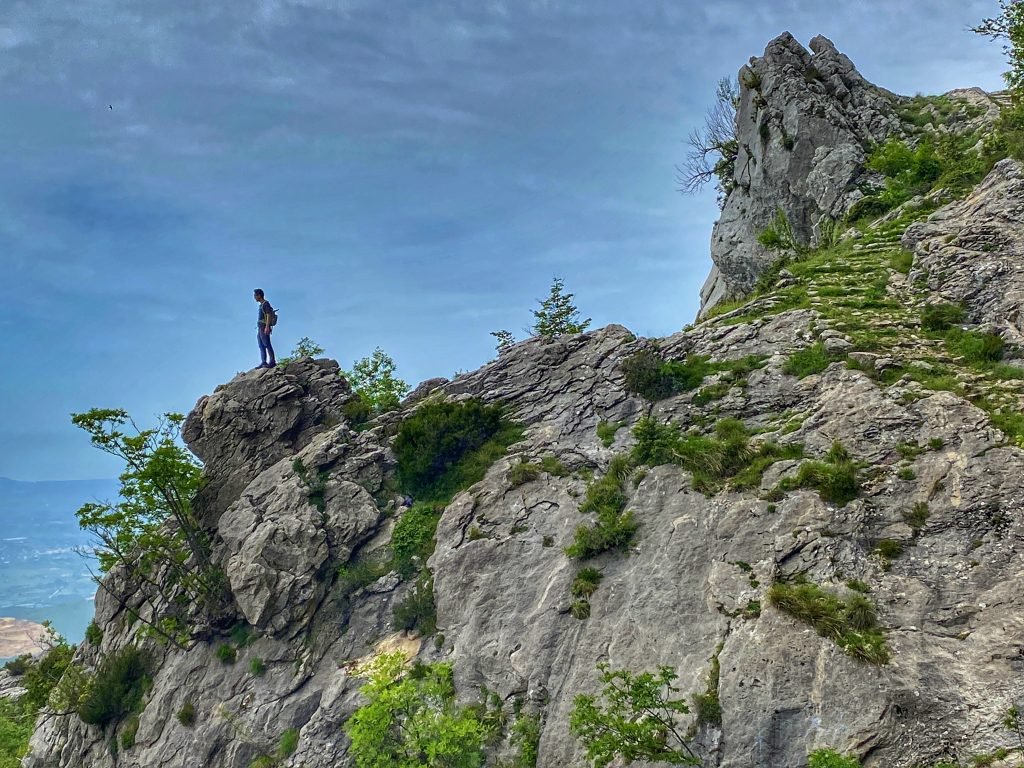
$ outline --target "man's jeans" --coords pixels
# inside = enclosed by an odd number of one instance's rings
[[[275,363],[275,354],[271,342],[271,334],[258,330],[257,334],[258,344],[260,349],[261,359],[262,363]],[[268,352],[269,354],[269,362],[268,359]]]

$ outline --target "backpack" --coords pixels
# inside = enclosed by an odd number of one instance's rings
[[[278,312],[271,307],[269,313],[266,308],[269,302],[264,302],[263,307],[265,322],[271,327],[277,326],[278,318]]]

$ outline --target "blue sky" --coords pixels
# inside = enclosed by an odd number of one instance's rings
[[[875,82],[901,93],[934,93],[961,86],[1000,87],[1000,47],[966,32],[967,26],[994,11],[995,1],[861,0],[855,3],[784,0],[698,2],[629,0],[252,0],[159,3],[118,0],[3,0],[0,13],[0,282],[6,294],[0,314],[0,476],[29,480],[114,476],[118,470],[69,425],[68,413],[94,406],[126,407],[141,420],[165,410],[188,411],[199,396],[257,362],[251,289],[262,286],[282,315],[274,343],[283,354],[302,336],[311,336],[344,366],[382,346],[409,382],[475,368],[492,356],[491,329],[526,327],[536,301],[559,274],[596,327],[616,321],[645,336],[671,334],[695,317],[699,287],[709,269],[708,244],[716,210],[713,192],[686,198],[675,192],[674,167],[685,155],[685,137],[701,119],[720,76],[730,74],[784,29],[804,41],[825,33]]]

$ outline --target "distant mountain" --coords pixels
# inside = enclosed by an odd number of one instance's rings
[[[89,536],[78,528],[75,512],[84,502],[116,499],[118,488],[117,480],[23,482],[0,477],[0,616],[35,620],[51,619],[58,630],[74,643],[80,640],[93,612],[92,598],[95,588],[89,569],[95,567],[95,560],[80,553],[91,544]]]

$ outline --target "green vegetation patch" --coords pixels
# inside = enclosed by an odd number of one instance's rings
[[[655,402],[698,388],[706,377],[716,373],[728,373],[727,380],[734,382],[746,377],[750,372],[764,365],[766,358],[762,356],[750,356],[735,360],[711,363],[710,357],[701,355],[688,355],[685,361],[665,360],[653,350],[643,350],[624,360],[621,367],[625,375],[625,388],[632,393],[640,395],[650,401]]]
[[[397,474],[401,487],[421,500],[447,503],[457,493],[482,479],[488,468],[505,453],[508,446],[522,438],[522,427],[506,420],[502,406],[484,404],[477,399],[462,402],[430,401],[423,404],[403,422],[392,446],[398,463]]]
[[[415,665],[406,671],[402,653],[380,655],[358,674],[368,680],[359,690],[365,701],[343,725],[351,743],[350,754],[357,768],[412,768],[425,765],[458,768],[480,768],[484,764],[486,744],[493,734],[493,723],[483,720],[480,707],[462,706],[457,703],[451,664]]]
[[[755,447],[750,442],[751,435],[741,421],[734,419],[723,419],[716,424],[714,434],[709,436],[690,432],[685,434],[675,427],[645,417],[633,430],[638,442],[632,453],[634,463],[652,466],[667,464],[678,464],[691,473],[695,489],[709,495],[714,494],[727,484],[737,488],[750,488],[758,486],[764,473],[776,460],[800,458],[804,453],[801,445],[782,446],[768,441]]]
[[[857,594],[843,598],[805,579],[791,582],[776,582],[768,592],[768,600],[780,610],[812,626],[820,636],[830,639],[852,657],[875,664],[884,664],[889,661],[890,655],[883,632],[878,627],[877,616],[874,606],[863,594]]]
[[[816,750],[808,755],[808,768],[861,768],[861,763],[857,758],[851,755],[845,756],[834,750],[829,748]]]
[[[436,604],[434,596],[432,575],[428,570],[424,569],[405,599],[395,604],[393,611],[393,625],[396,630],[416,631],[423,636],[433,635],[437,630]]]
[[[782,369],[785,374],[796,376],[800,379],[822,372],[836,359],[827,352],[822,342],[817,342],[811,346],[793,353],[785,362]]]
[[[921,311],[920,319],[922,329],[929,331],[945,331],[965,321],[965,307],[961,304],[943,303],[927,304]]]
[[[576,697],[570,719],[570,729],[585,749],[586,757],[591,764],[602,768],[620,758],[628,765],[636,761],[669,763],[675,765],[701,765],[688,739],[674,723],[690,711],[683,699],[675,697],[679,690],[674,683],[678,676],[674,669],[663,665],[655,672],[632,673],[628,670],[614,670],[605,662],[598,665],[602,689],[601,696],[581,694]]]
[[[151,672],[152,660],[146,652],[134,646],[129,646],[108,655],[101,662],[77,709],[79,716],[85,723],[104,727],[119,720],[127,714],[139,711],[144,696],[151,684]]]
[[[950,352],[963,358],[965,363],[970,366],[986,368],[1002,359],[1004,351],[1004,341],[999,335],[990,333],[983,333],[952,328],[945,333],[946,344]]]
[[[634,468],[631,458],[627,456],[616,456],[610,463],[608,470],[601,478],[590,482],[583,502],[580,506],[580,512],[596,514],[595,523],[577,526],[574,536],[574,541],[565,551],[570,558],[586,559],[608,551],[623,551],[631,544],[639,526],[631,511],[625,511],[626,503],[625,484]]]
[[[805,461],[800,467],[795,477],[784,478],[779,485],[779,490],[785,491],[800,488],[810,488],[816,490],[824,501],[843,505],[856,498],[860,490],[857,465],[843,446],[836,440],[826,455],[825,461]]]
[[[598,437],[605,447],[611,447],[614,442],[615,436],[619,429],[626,425],[622,422],[611,422],[602,420],[597,426],[596,431]]]

